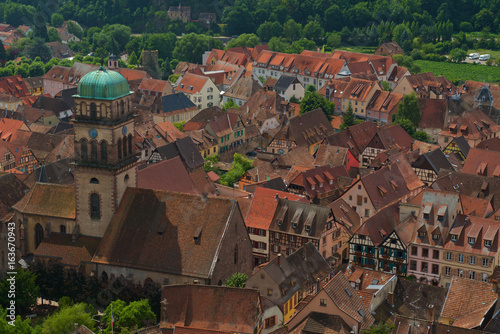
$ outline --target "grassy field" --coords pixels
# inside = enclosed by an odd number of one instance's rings
[[[421,60],[417,60],[413,62],[421,68],[421,72],[433,72],[435,76],[442,75],[455,83],[469,80],[499,84],[500,80],[500,67],[475,64],[468,64],[462,63],[460,64],[444,62],[437,62]]]
[[[342,46],[335,49],[341,50],[345,50],[346,51],[364,53],[369,54],[373,54],[377,48],[378,47],[372,47],[354,46],[348,46],[344,47]]]

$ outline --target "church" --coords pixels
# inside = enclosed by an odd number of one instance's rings
[[[132,109],[132,92],[126,79],[119,73],[101,66],[98,70],[89,73],[81,78],[74,96],[75,107],[73,120],[75,154],[73,163],[74,183],[69,185],[60,185],[48,183],[36,183],[13,208],[18,235],[18,259],[22,258],[27,265],[34,258],[60,260],[64,265],[76,268],[88,274],[107,279],[108,275],[123,276],[141,283],[148,279],[161,283],[170,282],[180,283],[196,281],[207,284],[220,283],[235,272],[251,272],[252,248],[237,201],[220,198],[137,188],[138,158],[135,151],[134,113]]]

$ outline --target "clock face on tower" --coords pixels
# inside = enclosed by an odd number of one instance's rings
[[[122,130],[122,134],[125,136],[127,133],[127,127],[125,126],[123,126]]]
[[[93,139],[95,139],[97,136],[98,135],[97,130],[93,129],[90,129],[89,132],[89,136]]]

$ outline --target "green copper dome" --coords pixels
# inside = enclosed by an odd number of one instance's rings
[[[77,96],[83,98],[111,100],[117,99],[132,93],[130,90],[127,80],[120,74],[114,71],[108,71],[103,66],[98,69],[99,70],[88,73],[82,77],[78,85],[77,92]]]

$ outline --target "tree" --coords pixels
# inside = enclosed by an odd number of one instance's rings
[[[45,74],[44,65],[42,62],[34,62],[30,65],[29,66],[29,76],[31,77],[42,76]]]
[[[29,271],[20,268],[15,276],[15,301],[16,313],[25,314],[29,310],[36,305],[37,298],[39,295],[39,288],[35,285],[36,276]],[[0,283],[0,304],[5,308],[10,305],[10,300],[8,297],[11,286],[13,281],[11,277],[5,277]]]
[[[112,324],[111,309],[113,313],[113,317],[115,321],[113,330],[117,332],[134,329],[137,330],[154,321],[155,319],[155,315],[152,311],[147,299],[142,299],[142,300],[130,302],[129,304],[121,300],[113,301],[106,309],[103,314],[102,323],[107,326],[102,333],[110,333]]]
[[[392,89],[387,81],[381,81],[381,85],[384,91],[392,91]]]
[[[302,25],[296,22],[292,19],[290,19],[284,24],[283,29],[283,34],[286,39],[290,42],[292,42],[301,38],[302,36]]]
[[[319,41],[323,39],[324,35],[324,31],[319,22],[315,21],[309,21],[303,30],[304,36],[307,39],[313,40],[318,43]]]
[[[231,167],[228,172],[221,176],[220,183],[228,186],[232,187],[234,183],[238,181],[244,174],[247,170],[252,168],[252,161],[245,158],[241,155],[236,152],[233,157],[233,162]]]
[[[61,39],[56,29],[57,28],[51,27],[48,30],[49,43],[50,42],[61,41]]]
[[[32,37],[34,37],[41,38],[44,42],[48,42],[49,40],[49,38],[46,23],[44,22],[40,22],[39,24],[35,24],[35,25]]]
[[[277,52],[286,52],[289,48],[290,47],[286,42],[284,38],[272,37],[274,38],[271,38],[268,44],[270,50]]]
[[[74,35],[80,39],[82,39],[84,33],[82,29],[79,25],[72,21],[67,21],[67,28],[69,33]]]
[[[175,70],[177,67],[179,63],[179,60],[175,59],[173,59],[170,61],[170,65],[171,69]]]
[[[6,51],[4,46],[2,42],[0,45],[0,62],[3,62],[7,60],[8,59]]]
[[[287,51],[289,53],[293,53],[298,54],[305,50],[310,50],[315,51],[317,48],[316,43],[313,41],[304,38],[297,41],[294,41]]]
[[[143,49],[154,50],[158,50],[158,57],[162,59],[171,59],[175,47],[177,42],[177,38],[175,34],[170,32],[165,34],[151,34],[143,36]],[[137,49],[136,53],[140,51]],[[193,34],[188,34],[187,36]]]
[[[244,4],[240,6],[228,6],[224,9],[222,21],[226,24],[225,31],[226,35],[239,35],[245,33],[251,33],[255,31],[254,21],[251,14],[249,10]]]
[[[170,64],[170,63],[167,58],[163,63],[161,67],[161,79],[164,80],[168,80],[169,76],[172,74],[172,70]]]
[[[54,27],[61,27],[64,21],[64,17],[59,13],[53,13],[51,17],[51,25]]]
[[[145,55],[145,59],[143,59],[143,64],[144,68],[148,74],[150,74],[152,78],[156,79],[160,79],[161,75],[161,73],[158,64],[155,60],[153,54],[150,52],[146,52]]]
[[[430,138],[428,134],[425,132],[421,130],[417,130],[419,131],[415,131],[414,135],[413,133],[413,138],[420,141],[426,142],[430,142]]]
[[[187,121],[182,121],[180,122],[176,122],[172,124],[180,131],[183,131],[184,126],[186,122]]]
[[[333,115],[334,107],[335,107],[334,103],[323,98],[319,93],[315,92],[308,92],[304,97],[300,103],[300,113],[302,114],[318,108],[322,109],[328,120],[331,120],[331,116]]]
[[[173,74],[171,75],[170,75],[168,79],[169,79],[169,80],[172,84],[176,83],[176,82],[180,76],[181,75]]]
[[[283,32],[283,28],[280,23],[276,21],[275,22],[271,22],[265,21],[267,22],[262,23],[257,30],[257,34],[260,38],[261,40],[266,42],[268,41],[273,37],[278,37],[282,36]]]
[[[335,32],[331,33],[330,32],[327,36],[327,46],[331,47],[332,48],[336,48],[340,46],[341,42],[341,36],[339,33]]]
[[[250,47],[252,48],[260,44],[258,35],[253,34],[242,34],[235,39],[231,39],[227,44],[227,48],[242,47]]]
[[[29,58],[33,59],[37,57],[38,55],[42,60],[42,61],[46,62],[51,58],[52,52],[50,48],[46,45],[44,40],[38,37],[35,37],[32,41],[26,48],[26,54]]]
[[[342,118],[342,122],[340,126],[340,130],[348,129],[351,126],[356,124],[356,120],[351,103],[350,102],[345,113]]]
[[[398,116],[397,116],[395,120],[391,123],[395,124],[399,124],[410,136],[413,136],[415,133],[416,129],[411,120],[409,119]]]
[[[421,117],[421,113],[419,108],[418,101],[416,94],[414,93],[408,95],[404,95],[402,100],[398,106],[397,118],[406,119],[410,120],[414,127],[418,127]]]
[[[137,59],[137,57],[134,51],[133,51],[129,58],[128,59],[128,63],[132,65],[136,65],[138,64]]]
[[[237,273],[239,272],[235,273],[229,278],[227,279],[226,280],[224,284],[229,287],[237,287],[244,288],[245,286],[246,281],[248,280],[248,276],[242,273]]]
[[[68,334],[73,332],[75,328],[75,323],[78,323],[80,325],[84,325],[90,329],[95,331],[94,321],[91,315],[88,310],[88,305],[83,303],[79,303],[74,305],[65,307],[58,311],[44,321],[42,328],[44,333],[55,333]]]
[[[230,108],[239,108],[239,106],[234,102],[232,98],[231,98],[222,106],[222,110],[226,111]]]
[[[223,45],[222,42],[211,37],[206,35],[200,35],[192,33],[183,36],[177,41],[173,53],[173,57],[180,60],[190,62],[197,63],[201,63],[201,59],[204,52],[211,50],[214,48],[223,49]]]
[[[363,334],[389,334],[392,330],[394,327],[394,325],[390,325],[385,323],[380,322],[378,325],[370,325],[370,328],[366,330],[363,331]]]
[[[127,26],[120,24],[114,24],[107,26],[103,29],[103,33],[108,34],[111,38],[111,39],[115,41],[117,45],[117,49],[112,50],[117,54],[125,49],[126,44],[130,41],[131,28]]]
[[[457,62],[458,63],[462,62],[466,59],[467,55],[466,51],[460,48],[455,48],[450,51],[450,56],[453,62]]]

